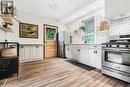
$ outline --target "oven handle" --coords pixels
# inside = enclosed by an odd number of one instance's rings
[[[130,53],[130,49],[103,49],[103,51],[110,51],[119,52],[123,52]]]

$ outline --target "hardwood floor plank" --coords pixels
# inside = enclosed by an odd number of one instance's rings
[[[54,59],[42,61],[38,61],[23,63],[20,64],[19,77],[16,76],[8,78],[7,85],[6,83],[5,87],[130,87],[130,84],[127,83],[111,77],[104,75],[99,72],[95,70],[91,70],[91,71],[88,70],[74,65],[65,61],[65,59],[56,58]]]

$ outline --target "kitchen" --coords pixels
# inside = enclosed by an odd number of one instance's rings
[[[130,45],[130,11],[129,0],[124,1],[122,0],[84,0],[80,2],[75,0],[76,2],[70,0],[70,2],[62,0],[62,1],[55,0],[41,1],[33,1],[29,0],[26,4],[26,0],[16,0],[14,6],[16,10],[12,17],[11,25],[7,23],[13,32],[4,31],[3,27],[6,26],[1,24],[2,28],[0,31],[0,68],[0,86],[11,87],[20,87],[18,86],[27,87],[67,87],[65,86],[72,87],[130,87],[130,53],[129,49]],[[33,30],[30,35],[26,36],[26,32],[22,33],[26,27],[27,27],[28,31],[31,28],[27,26],[30,26],[37,29]],[[6,72],[6,75],[11,73],[15,75],[7,77],[9,76],[3,78]],[[11,60],[10,64],[13,65],[5,64],[10,62],[7,60]],[[28,5],[29,1],[31,1],[29,7]],[[6,71],[2,70],[3,67],[7,67],[3,69]],[[71,6],[73,2],[74,6]],[[35,4],[38,7],[34,7]],[[36,31],[38,33],[32,33]],[[13,53],[15,55],[9,55]],[[5,60],[5,62],[1,61]],[[53,12],[54,14],[50,13]],[[41,10],[44,9],[44,11]],[[38,9],[39,13],[37,11]]]
[[[68,30],[69,28],[71,32],[73,32],[71,44],[66,44],[66,54],[67,58],[80,62],[80,63],[88,65],[96,68],[100,70],[102,69],[102,73],[115,77],[119,79],[122,79],[128,82],[130,81],[130,78],[127,78],[129,75],[129,32],[129,23],[130,21],[129,14],[125,14],[111,18],[108,25],[107,21],[101,21],[104,20],[104,8],[100,7],[97,7],[98,10],[95,11],[89,15],[86,16],[86,15],[69,24],[68,25]],[[78,33],[78,30],[74,36],[74,34],[76,30],[71,30],[73,29],[77,29],[75,28],[79,26],[83,26],[89,29],[90,27],[90,30],[86,30],[85,33],[86,35],[84,36],[84,33],[82,36],[82,31],[81,31]],[[105,12],[111,11],[110,14],[112,11],[114,9],[111,9],[106,6]],[[111,15],[106,13],[105,17],[109,19]],[[118,13],[117,11],[113,12],[114,15]],[[94,3],[93,3],[91,7],[95,6],[96,7]],[[86,37],[87,41],[83,40],[86,38],[83,37]],[[108,2],[106,1],[107,4],[111,2],[112,1]],[[102,22],[106,23],[105,24],[104,23],[102,27]],[[88,24],[87,26],[87,21],[89,22]],[[113,50],[118,50],[117,52]],[[94,23],[90,22],[93,21]],[[91,30],[94,29],[96,30]],[[122,71],[124,72],[119,72]],[[95,23],[94,21],[95,19]]]

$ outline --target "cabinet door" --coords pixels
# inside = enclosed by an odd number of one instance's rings
[[[73,54],[75,54],[76,61],[77,59],[79,62],[81,55],[81,48],[79,47],[77,47],[75,51],[77,51]]]
[[[66,44],[65,49],[65,55],[68,59],[69,57],[69,48]]]
[[[24,46],[20,46],[19,51],[19,56],[21,61],[24,60]]]
[[[89,52],[88,51],[90,50],[83,48],[81,48],[80,51],[80,59],[79,59],[81,63],[83,63],[87,65],[91,64],[90,63],[89,56]]]
[[[102,50],[96,50],[95,59],[95,64],[96,68],[101,69],[102,63]]]
[[[70,58],[74,58],[74,47],[71,45],[70,44],[69,51],[69,56]]]
[[[68,58],[73,58],[73,47],[69,45],[70,46],[66,45],[65,48],[65,56]]]
[[[26,46],[25,48],[24,46],[24,60],[29,60],[30,58],[31,53],[30,55],[30,53],[31,49],[30,51],[30,46]]]
[[[42,52],[40,46],[35,46],[35,54],[34,58],[42,58],[41,54]]]
[[[78,54],[77,56],[78,48],[77,47],[73,45],[70,52],[71,54],[71,58],[78,60],[77,59]]]
[[[89,61],[90,65],[90,66],[95,67],[95,49],[89,49],[89,57],[90,63]]]

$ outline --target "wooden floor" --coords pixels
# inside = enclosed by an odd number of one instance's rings
[[[56,58],[56,59],[41,61],[30,62],[26,63],[22,63],[20,66],[20,68],[19,77],[16,76],[12,77],[9,78],[5,87],[130,87],[130,84],[127,83],[116,79],[105,75],[103,75],[99,72],[95,70],[88,71],[88,70],[78,67],[72,64],[67,62],[63,59],[60,59]]]

